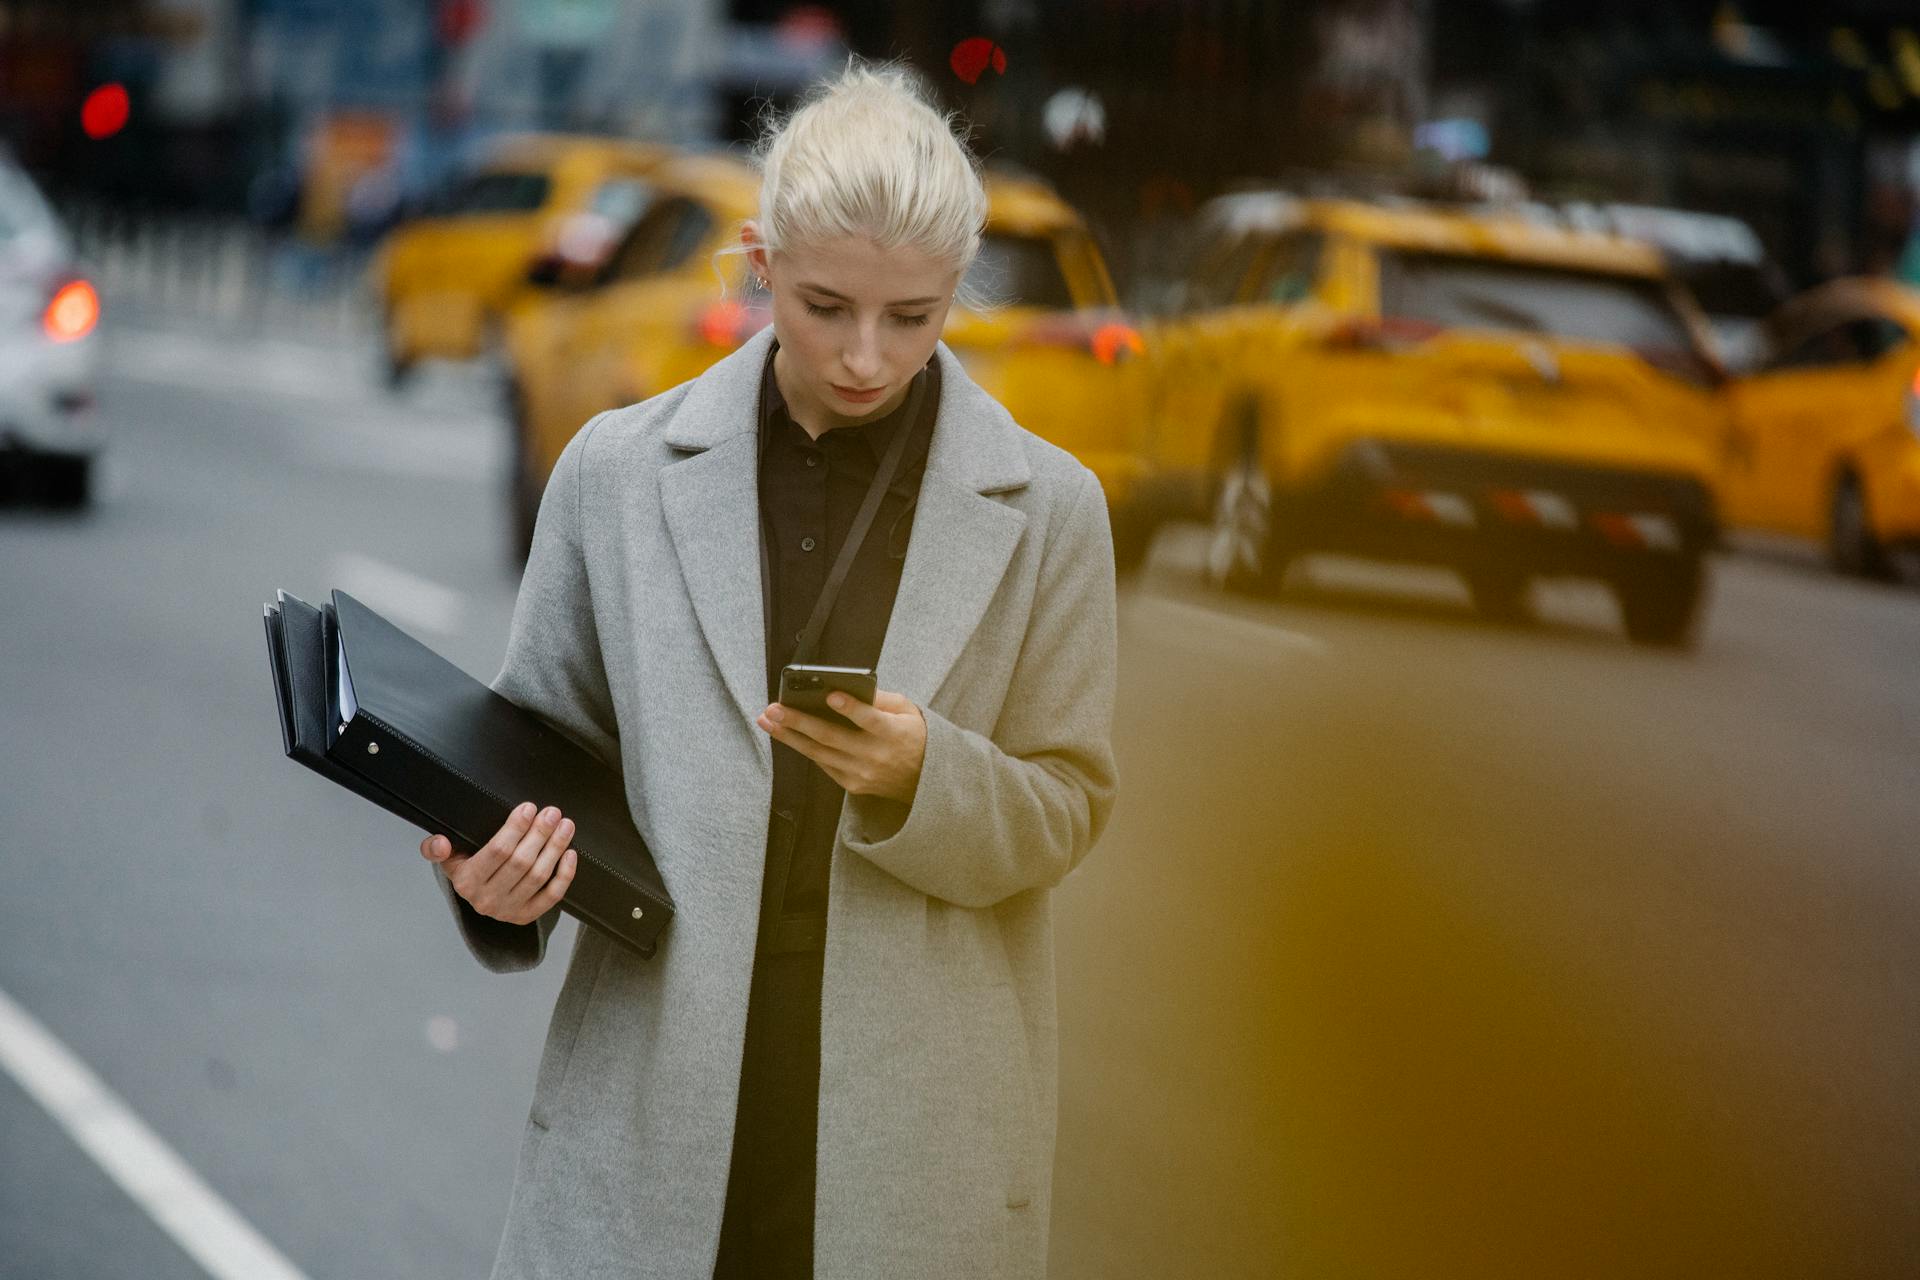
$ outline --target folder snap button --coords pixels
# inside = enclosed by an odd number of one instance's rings
[[[637,906],[632,909],[632,918],[639,919],[643,918],[643,909]]]
[[[367,745],[367,750],[369,754],[378,754],[379,750],[379,746],[377,742],[370,742]]]

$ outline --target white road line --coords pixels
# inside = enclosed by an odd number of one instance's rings
[[[337,585],[400,625],[424,629],[447,635],[459,634],[466,611],[464,597],[455,590],[372,557],[354,553],[344,553],[332,558],[332,575]]]
[[[221,1280],[304,1280],[303,1274],[250,1226],[81,1062],[32,1016],[0,990],[0,1064],[180,1247],[210,1275]]]

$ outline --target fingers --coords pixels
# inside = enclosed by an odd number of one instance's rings
[[[557,808],[549,806],[540,810],[512,850],[485,881],[486,888],[499,897],[511,901],[522,896],[518,891],[521,883],[538,873],[540,879],[531,880],[527,887],[528,894],[540,886],[572,836],[575,824],[563,817]]]
[[[833,709],[851,721],[861,730],[867,732],[879,732],[887,723],[887,712],[842,692],[834,692],[829,695],[828,702]]]
[[[513,810],[494,837],[472,855],[454,855],[445,836],[431,835],[422,844],[422,855],[439,862],[458,893],[481,914],[512,923],[529,923],[562,899],[571,881],[578,857],[569,847],[576,825],[551,806],[543,810],[528,802]]]
[[[841,752],[856,750],[863,731],[834,724],[822,718],[775,702],[762,713],[761,722],[763,728],[789,730]]]
[[[837,771],[850,772],[856,764],[856,756],[791,727],[791,719],[802,714],[787,708],[781,722],[771,720],[768,713],[763,713],[759,720],[760,726],[776,740],[799,752],[831,773]],[[853,740],[861,736],[856,732],[828,725],[808,716],[823,728],[845,735],[846,739]]]
[[[918,707],[909,699],[896,691],[878,690],[873,705],[878,712],[895,714],[918,713]]]
[[[573,879],[577,865],[578,855],[576,850],[568,848],[562,856],[551,877],[527,905],[528,917],[524,922],[530,922],[537,919],[562,900]]]

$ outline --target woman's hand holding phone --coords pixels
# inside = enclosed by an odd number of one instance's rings
[[[925,755],[926,725],[918,706],[899,693],[879,689],[871,705],[838,690],[828,695],[828,705],[854,723],[852,729],[835,725],[822,718],[774,702],[758,716],[757,724],[774,738],[809,758],[850,794],[881,796],[912,804]]]
[[[420,843],[422,856],[437,864],[460,896],[484,916],[512,924],[532,924],[562,900],[573,878],[578,854],[568,846],[575,832],[574,823],[552,807],[540,811],[531,801],[516,808],[496,834],[473,854],[456,854],[446,837],[432,834]]]

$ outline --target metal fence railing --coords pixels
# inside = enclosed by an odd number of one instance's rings
[[[345,341],[371,337],[375,316],[366,284],[367,251],[311,245],[295,235],[266,230],[242,218],[135,210],[103,204],[72,202],[59,209],[85,269],[108,304],[150,323],[184,322],[240,330],[298,331],[317,338]]]

